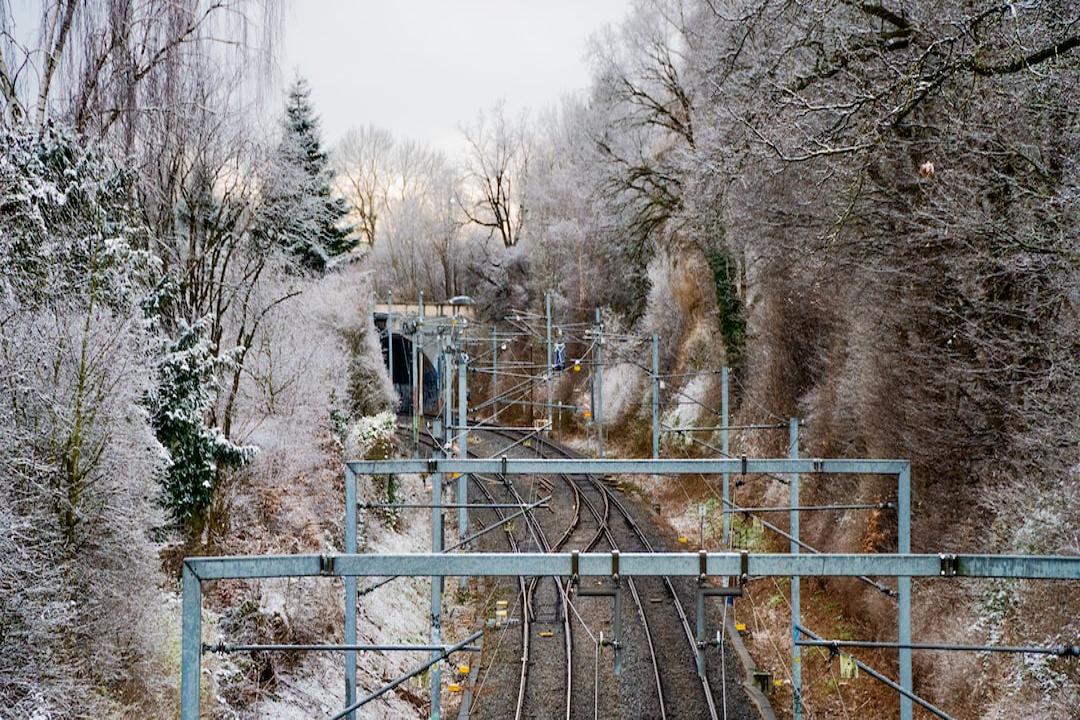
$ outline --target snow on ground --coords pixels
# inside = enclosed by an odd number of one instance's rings
[[[609,425],[614,423],[621,419],[634,403],[640,400],[647,377],[646,373],[631,363],[617,362],[604,368],[603,379],[603,411],[605,423]]]
[[[279,675],[272,693],[268,693],[253,704],[250,716],[282,718],[288,720],[318,716],[342,709],[344,697],[344,656],[340,654],[308,653],[298,665]],[[358,620],[358,642],[362,644],[428,643],[429,583],[425,578],[400,578],[360,598]],[[430,524],[426,510],[407,510],[394,522],[377,510],[360,510],[358,525],[362,553],[397,553],[418,552],[430,549]],[[358,655],[357,697],[375,690],[408,671],[426,659],[426,653],[372,652]],[[289,618],[296,603],[308,600],[326,605],[327,598],[321,587],[305,595],[292,579],[276,579],[261,584],[259,605],[262,612]],[[385,718],[417,717],[421,715],[418,705],[427,699],[426,687],[416,679],[365,707],[365,717]],[[418,475],[401,475],[394,501],[404,503],[424,502],[430,493]],[[387,502],[385,486],[373,478],[361,476],[358,489],[361,502]],[[330,590],[332,607],[327,607],[324,620],[339,633],[342,625],[341,582],[335,582]],[[375,582],[376,578],[360,578],[360,589]],[[328,636],[320,642],[335,642]]]
[[[431,582],[425,578],[399,578],[361,597],[358,624],[358,642],[374,644],[395,643],[428,643]],[[430,511],[423,509],[403,510],[397,521],[392,524],[376,515],[379,511],[368,511],[365,523],[362,510],[360,534],[365,542],[360,552],[386,554],[430,551],[431,544]],[[372,691],[410,670],[426,659],[427,653],[365,653],[358,661],[358,693]],[[367,716],[377,718],[394,718],[418,716],[420,710],[405,697],[428,699],[426,684],[415,678],[402,692],[392,692],[372,704]],[[430,500],[430,487],[417,475],[398,475],[399,484],[394,501],[404,503],[422,503]],[[375,489],[367,499],[374,502],[386,502],[386,496]],[[365,587],[376,579],[361,579],[360,586]]]
[[[670,409],[661,416],[662,425],[670,427],[686,427],[701,424],[714,424],[718,419],[711,415],[703,419],[701,414],[703,406],[707,406],[706,398],[710,388],[712,376],[701,375],[692,377],[683,387],[669,393]],[[690,448],[692,442],[689,436],[673,433],[666,433],[662,438],[662,442],[668,445],[683,445]]]

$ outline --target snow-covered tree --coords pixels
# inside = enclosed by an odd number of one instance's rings
[[[504,102],[500,101],[494,105],[488,113],[479,113],[475,121],[464,129],[466,152],[466,197],[459,205],[469,222],[487,230],[490,235],[499,237],[506,249],[519,243],[526,222],[527,204],[524,192],[529,172],[530,142],[525,113],[516,118],[507,118]]]
[[[264,207],[258,227],[259,232],[275,241],[293,255],[302,266],[318,272],[324,271],[337,257],[355,248],[359,240],[352,227],[342,224],[350,213],[345,200],[334,193],[327,153],[322,148],[319,125],[310,98],[310,88],[305,80],[297,79],[288,90],[281,138],[276,157],[264,180]]]
[[[46,125],[41,131],[0,131],[0,193],[4,225],[0,237],[0,478],[0,704],[11,717],[118,716],[123,698],[137,696],[150,707],[160,704],[167,676],[162,675],[160,648],[160,568],[151,530],[162,525],[157,484],[164,456],[153,434],[143,402],[152,385],[155,343],[140,304],[156,271],[156,262],[141,249],[146,235],[131,204],[131,176],[99,147],[86,145],[73,133]]]
[[[351,216],[358,224],[360,234],[368,245],[373,247],[381,229],[380,219],[386,207],[394,172],[393,164],[395,143],[390,131],[370,125],[348,132],[335,151],[335,164],[343,186],[346,198],[351,208]]]
[[[161,363],[158,386],[150,402],[153,426],[158,438],[168,453],[169,459],[164,482],[165,501],[176,520],[196,529],[212,499],[221,471],[242,466],[254,456],[257,448],[234,445],[219,429],[207,423],[206,419],[217,398],[219,371],[235,362],[231,354],[218,356],[209,337],[209,319],[205,318],[190,326],[182,322],[178,337],[170,346]]]

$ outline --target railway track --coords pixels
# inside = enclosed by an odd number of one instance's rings
[[[534,716],[526,713],[530,675],[529,671],[533,661],[532,654],[535,619],[534,602],[540,578],[526,579],[520,575],[517,579],[521,606],[522,648],[518,689],[514,716],[516,720],[524,720]],[[565,607],[565,591],[560,578],[549,578],[557,587],[556,598],[563,623],[563,632],[566,662],[563,676],[565,685],[563,715],[567,720],[571,717],[573,678],[572,651],[572,634],[569,608]],[[579,506],[575,502],[575,523],[566,530],[554,546],[550,544],[543,528],[531,511],[524,513],[527,530],[537,548],[544,552],[558,551],[570,537],[576,524]],[[472,475],[470,479],[473,485],[492,506],[497,505],[498,501],[486,483],[484,476]],[[522,505],[527,504],[514,483],[504,477],[500,483],[506,490],[512,501]],[[511,552],[520,552],[521,545],[511,529],[504,525],[503,529]],[[433,450],[441,450],[437,441],[421,434],[421,443]],[[489,510],[502,522],[506,520],[506,514],[500,507],[493,507]],[[398,426],[398,434],[411,440],[411,429]],[[469,453],[474,457],[480,457],[475,453]]]
[[[584,476],[585,487],[595,491],[603,505],[603,512],[583,491],[582,481],[578,476],[559,475],[575,495],[575,503],[583,503],[599,525],[596,534],[582,551],[592,550],[601,538],[605,539],[613,550],[627,551],[638,550],[653,552],[654,547],[631,513],[613,490],[595,476]],[[627,585],[642,624],[655,686],[658,705],[656,709],[660,718],[667,718],[669,709],[665,697],[682,695],[683,687],[665,689],[665,682],[662,678],[654,637],[654,631],[636,582],[628,578]],[[679,595],[670,579],[666,577],[660,579],[687,642],[691,660],[695,657],[697,646],[694,631],[690,623]],[[539,436],[531,438],[538,456],[574,458],[573,454]],[[628,547],[626,540],[617,540],[608,518],[612,507],[633,535],[631,540],[641,547]],[[718,714],[708,677],[700,677],[700,688],[709,717],[713,720],[718,720]],[[500,429],[487,431],[519,443],[531,434],[527,431],[509,431]],[[685,678],[685,668],[683,672],[676,671],[676,677]],[[697,677],[696,669],[691,661],[689,667]],[[678,684],[668,679],[666,685]]]
[[[660,618],[663,609],[650,607],[658,601],[644,602],[642,590],[634,579],[625,580],[640,624],[641,638],[650,672],[649,682],[654,688],[655,704],[639,708],[638,716],[668,719],[672,711],[687,710],[686,694],[694,689],[685,681],[689,674],[697,675],[693,660],[696,652],[695,636],[678,592],[668,577],[648,581],[642,583],[659,582],[676,618]],[[526,533],[539,550],[552,553],[568,546],[586,553],[604,542],[613,550],[654,552],[653,545],[630,511],[613,490],[596,476],[573,476],[562,474],[555,479],[566,486],[572,501],[570,521],[552,545],[541,522],[531,510],[524,515]],[[518,594],[521,602],[522,650],[515,711],[515,720],[538,716],[529,705],[530,692],[544,698],[548,688],[535,688],[539,680],[530,674],[537,627],[534,604],[541,581],[551,582],[562,623],[563,652],[565,663],[560,683],[564,692],[560,715],[570,720],[574,706],[574,641],[568,583],[564,586],[560,577],[527,579],[518,577]],[[512,441],[512,447],[535,452],[540,457],[576,457],[559,446],[526,431],[478,428],[470,432],[492,435]],[[705,709],[712,720],[719,718],[708,677],[696,684],[704,702],[696,714],[682,716],[699,718]],[[524,505],[526,501],[517,485],[509,477],[499,476],[495,486],[502,487],[512,502]],[[490,478],[475,475],[470,478],[474,487],[493,505],[499,503],[489,486]],[[671,625],[678,626],[677,635],[685,638],[691,654],[675,654]],[[521,543],[510,529],[504,528],[511,552],[520,552]],[[657,622],[665,627],[659,633],[666,649],[664,653],[657,650]],[[424,437],[424,445],[438,449],[436,440]],[[586,513],[596,528],[582,528]],[[491,508],[500,520],[505,520],[506,514],[499,508]],[[668,701],[669,696],[679,698],[680,702],[672,707]],[[611,521],[612,510],[621,522],[613,525]],[[594,715],[598,689],[594,686]],[[530,438],[532,447],[525,447],[525,438]],[[673,670],[662,674],[661,665]],[[470,456],[481,457],[480,453],[470,452]],[[624,638],[631,629],[625,625]],[[587,537],[574,542],[579,534]]]

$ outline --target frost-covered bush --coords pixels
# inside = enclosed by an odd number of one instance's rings
[[[354,423],[345,444],[346,453],[350,459],[364,458],[383,459],[389,456],[392,449],[396,424],[396,418],[393,412],[386,411],[375,415],[362,417]]]
[[[278,445],[282,439],[266,425],[274,425],[277,419],[288,420],[292,440],[300,436],[301,441],[317,445],[319,432],[329,424],[342,440],[352,418],[377,413],[390,407],[391,388],[385,370],[371,310],[371,297],[366,274],[348,265],[302,285],[299,296],[275,308],[264,322],[246,358],[238,410],[247,418],[241,430],[251,427],[251,437],[259,444]]]
[[[142,402],[153,382],[155,341],[139,305],[155,263],[140,247],[146,234],[131,207],[127,174],[98,148],[87,146],[67,131],[47,126],[42,132],[0,132],[0,348],[0,596],[0,705],[10,717],[102,717],[119,715],[122,707],[158,708],[175,673],[162,665],[160,630],[166,622],[158,588],[162,582],[151,530],[162,525],[157,482],[165,460]]]

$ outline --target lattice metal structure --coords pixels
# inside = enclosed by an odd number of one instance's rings
[[[621,553],[616,561],[611,553],[478,553],[454,555],[429,553],[421,554],[375,555],[340,554],[273,556],[186,558],[183,564],[181,719],[198,719],[202,652],[214,649],[201,643],[202,582],[232,578],[314,577],[343,578],[396,575],[441,578],[453,576],[571,576],[575,567],[581,577],[608,577],[616,570],[621,577],[700,577],[703,563],[707,577],[736,576],[744,572],[749,577],[825,576],[850,577],[863,575],[934,578],[992,578],[1080,580],[1080,557],[905,554],[835,554],[683,553]],[[918,696],[900,688],[909,700]],[[337,717],[345,717],[352,702]]]
[[[450,459],[442,458],[354,462],[346,463],[346,496],[355,498],[357,475],[423,473],[435,475],[431,487],[441,486],[441,475],[463,477],[470,474],[531,475],[608,475],[612,474],[663,475],[784,475],[789,483],[791,534],[783,534],[790,539],[791,553],[798,554],[804,545],[798,538],[799,516],[799,475],[882,475],[895,477],[897,484],[897,550],[902,554],[910,552],[911,464],[905,460],[834,459],[798,459],[798,426],[794,418],[791,422],[791,457],[782,459],[721,458],[717,459],[512,459],[505,457],[490,459]],[[911,583],[909,577],[897,576],[899,680],[901,691],[900,720],[911,720],[913,712],[912,650],[905,646],[911,642]],[[793,712],[797,720],[802,716],[800,589],[798,575],[791,575]],[[356,635],[356,596],[354,580],[346,586],[346,643],[354,643]],[[356,503],[347,499],[346,550],[354,553],[357,547],[348,540],[356,537]],[[346,704],[353,702],[355,695],[355,653],[347,654]],[[699,649],[698,669],[704,675],[704,651]],[[433,639],[440,615],[433,604]],[[705,595],[698,593],[697,604],[702,606]],[[734,507],[725,496],[725,509]]]

